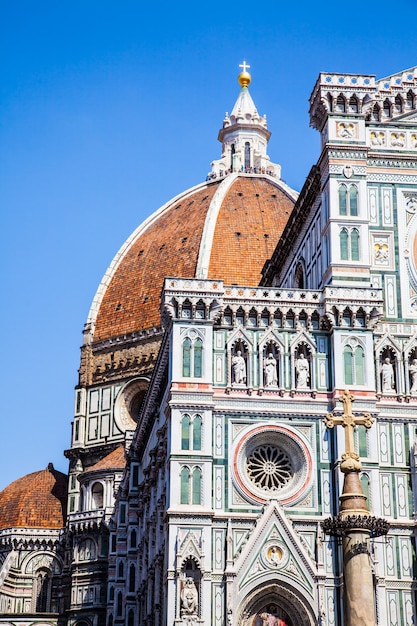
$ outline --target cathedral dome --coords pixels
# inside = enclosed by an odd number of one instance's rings
[[[67,476],[60,472],[55,470],[51,462],[46,469],[23,476],[6,487],[0,494],[0,530],[6,528],[46,528],[50,529],[63,527],[65,523],[67,484]]]
[[[269,175],[237,172],[211,179],[179,195],[159,209],[134,232],[117,254],[104,277],[90,311],[88,325],[94,342],[160,326],[160,294],[164,277],[204,278],[221,279],[227,284],[259,285],[263,264],[272,254],[295,202],[296,193],[278,178]]]

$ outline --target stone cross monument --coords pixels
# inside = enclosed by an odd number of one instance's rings
[[[343,403],[344,411],[342,415],[327,414],[325,424],[329,428],[340,425],[345,429],[345,449],[339,469],[344,473],[343,493],[340,497],[340,507],[338,517],[326,519],[323,523],[324,532],[342,538],[344,586],[344,626],[375,626],[376,622],[373,576],[369,547],[370,538],[388,533],[389,526],[386,521],[371,516],[368,510],[365,496],[360,481],[361,462],[354,448],[354,427],[360,425],[370,428],[374,421],[370,414],[355,416],[352,411],[353,396],[347,389],[339,399]]]

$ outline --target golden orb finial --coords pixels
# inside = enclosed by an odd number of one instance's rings
[[[244,70],[239,74],[238,79],[238,81],[243,89],[243,87],[248,87],[251,81],[251,77],[250,73],[245,70],[250,69],[250,65],[246,64],[246,63],[245,59],[242,64],[238,65]]]

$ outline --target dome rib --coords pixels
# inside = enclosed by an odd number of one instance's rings
[[[113,258],[102,279],[94,297],[87,317],[86,325],[94,327],[103,298],[110,283],[119,266],[132,246],[143,233],[162,215],[173,206],[172,205],[181,200],[185,200],[190,195],[202,188],[206,188],[208,183],[204,182],[197,185],[177,195],[159,208],[140,224],[124,243]]]
[[[177,196],[148,218],[131,236],[117,254],[101,283],[91,307],[86,330],[86,342],[98,342],[160,327],[160,294],[165,277],[203,278],[222,279],[227,284],[259,285],[264,261],[271,256],[294,205],[297,194],[278,179],[267,175],[249,174],[239,172],[201,184]]]

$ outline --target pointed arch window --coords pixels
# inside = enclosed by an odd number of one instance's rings
[[[202,420],[200,416],[196,415],[193,420],[193,450],[201,450],[202,428]]]
[[[356,185],[350,185],[349,187],[345,184],[341,184],[338,189],[339,203],[339,214],[342,216],[358,216],[358,190]]]
[[[182,467],[180,475],[180,504],[188,504],[199,505],[201,504],[202,484],[202,471],[200,467],[194,467],[191,472],[188,467]]]
[[[347,189],[346,185],[343,184],[339,186],[339,214],[343,216],[347,215]]]
[[[181,450],[201,450],[202,430],[202,419],[200,415],[196,415],[191,419],[189,415],[185,414],[181,420]]]
[[[198,338],[194,343],[194,377],[202,377],[202,358],[203,344],[202,340]]]
[[[339,112],[346,112],[346,101],[343,95],[340,94],[337,98],[336,105],[336,111]]]
[[[349,214],[352,216],[357,216],[358,214],[358,190],[356,186],[352,185],[349,189]]]
[[[359,261],[360,257],[359,242],[359,233],[358,229],[354,228],[351,232],[350,234],[351,256],[351,260],[355,261]]]
[[[339,237],[340,237],[340,259],[343,261],[351,260],[352,261],[360,261],[360,236],[358,228],[348,229],[344,227],[341,229]]]
[[[202,475],[201,468],[197,467],[193,469],[192,478],[192,504],[197,504],[195,505],[201,504],[201,493]]]
[[[376,121],[380,121],[381,115],[381,110],[379,105],[377,104],[376,103],[372,110],[372,120]]]
[[[352,96],[349,100],[349,111],[355,113],[357,113],[359,110],[359,105],[358,100],[356,96]]]
[[[190,338],[186,338],[183,343],[183,377],[191,377],[191,347],[192,343]]]
[[[395,111],[398,113],[402,113],[403,111],[403,101],[402,99],[398,94],[395,98]]]
[[[364,385],[364,352],[362,347],[358,345],[354,346],[348,344],[345,346],[343,354],[344,362],[344,381],[346,385]]]
[[[190,448],[190,419],[189,415],[185,415],[182,417],[181,424],[181,446],[182,450],[189,450]]]
[[[183,342],[182,347],[182,376],[189,378],[189,377],[200,378],[203,376],[203,343],[202,339],[198,337],[192,340],[190,337],[186,337]]]
[[[340,233],[340,254],[341,260],[347,260],[349,259],[349,255],[348,238],[349,240],[348,232],[346,228],[342,228],[341,232]]]
[[[391,117],[391,104],[389,100],[387,99],[386,99],[383,104],[383,115],[386,119],[387,118]]]
[[[189,504],[189,494],[190,472],[187,467],[183,467],[181,471],[180,478],[180,504]]]

